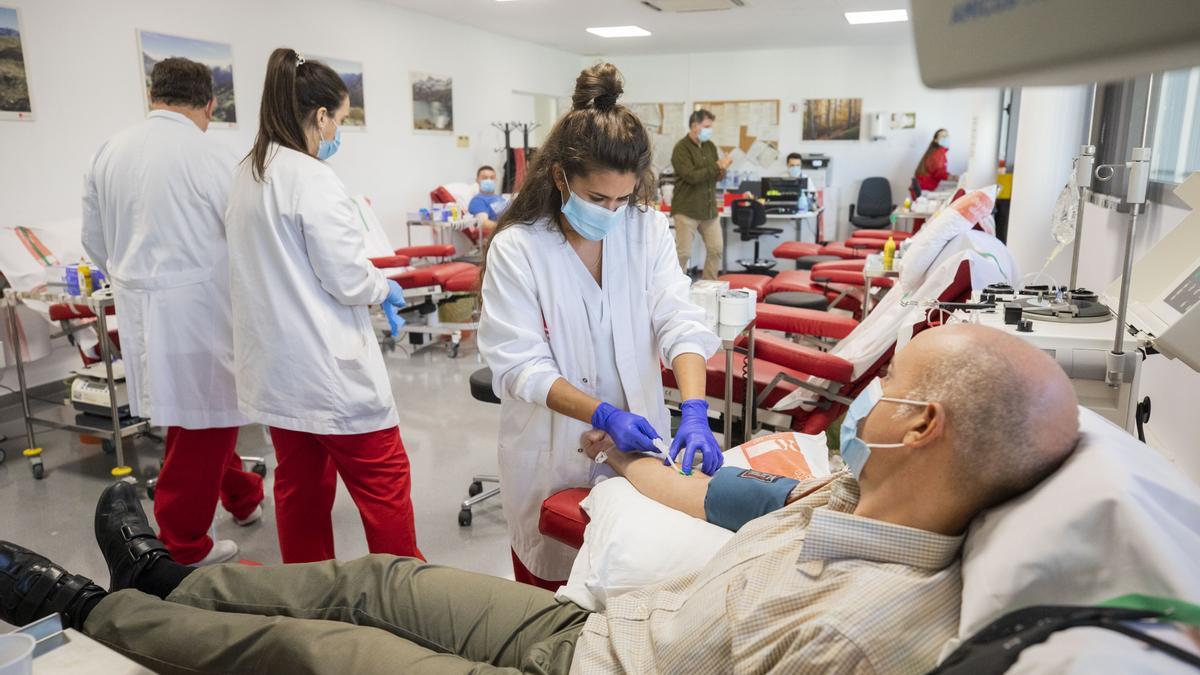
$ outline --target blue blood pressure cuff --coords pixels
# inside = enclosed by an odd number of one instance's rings
[[[782,508],[798,481],[793,479],[753,470],[733,467],[723,467],[716,472],[709,483],[705,499],[705,515],[708,522],[735,532],[749,521]]]

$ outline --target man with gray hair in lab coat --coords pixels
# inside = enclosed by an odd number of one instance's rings
[[[112,283],[120,325],[121,346],[132,414],[167,428],[165,461],[156,486],[155,514],[163,543],[176,559],[196,566],[221,562],[236,555],[237,545],[228,540],[213,541],[208,534],[219,499],[240,526],[258,521],[264,496],[262,478],[243,469],[235,450],[239,427],[248,421],[239,411],[233,369],[231,309],[224,217],[237,156],[205,135],[217,105],[209,66],[175,56],[155,63],[150,78],[150,113],[144,121],[113,136],[97,151],[84,181],[82,242],[85,250]]]

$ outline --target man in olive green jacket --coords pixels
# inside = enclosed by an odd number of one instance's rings
[[[675,145],[672,156],[672,165],[676,179],[671,207],[676,233],[676,244],[679,261],[685,273],[688,269],[694,235],[698,229],[705,244],[706,253],[702,279],[716,280],[722,261],[723,234],[717,213],[715,187],[732,161],[731,155],[719,159],[716,145],[710,140],[715,116],[707,110],[699,109],[689,117],[689,133]]]

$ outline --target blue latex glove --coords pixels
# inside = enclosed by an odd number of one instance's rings
[[[389,279],[387,282],[389,290],[388,294],[384,301],[385,303],[394,305],[398,309],[406,306],[403,289],[396,281]]]
[[[389,294],[380,305],[383,310],[388,321],[392,337],[396,337],[400,328],[404,326],[406,322],[399,314],[398,310],[406,305],[402,288],[398,283],[393,280],[388,280]]]
[[[643,417],[617,408],[607,403],[602,403],[592,415],[592,423],[595,428],[605,431],[614,441],[618,449],[625,452],[656,452],[653,440],[660,437],[650,422]]]
[[[681,405],[681,420],[670,449],[670,456],[676,460],[685,475],[691,475],[694,456],[697,451],[702,452],[702,462],[701,471],[705,474],[712,476],[723,465],[723,455],[709,425],[707,412],[708,404],[705,399],[690,399]],[[682,450],[683,457],[679,458]]]

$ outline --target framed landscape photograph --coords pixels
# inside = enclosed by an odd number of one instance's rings
[[[363,64],[360,62],[330,57],[314,56],[313,59],[324,63],[336,71],[349,90],[350,111],[343,125],[346,129],[354,129],[365,130],[366,125],[363,78]]]
[[[842,140],[859,140],[861,134],[862,98],[846,98],[844,99],[808,99],[805,103],[802,136],[802,140],[809,141]]]
[[[29,85],[22,42],[23,38],[17,9],[0,5],[0,120],[33,121],[33,115]]]
[[[237,118],[234,89],[232,48],[229,44],[140,30],[137,34],[145,104],[149,111],[151,72],[156,63],[170,57],[181,57],[204,64],[212,71],[214,92],[217,102],[211,127],[216,128],[236,128]]]
[[[410,75],[412,89],[413,107],[413,124],[414,130],[449,134],[453,132],[452,77],[413,72]]]

